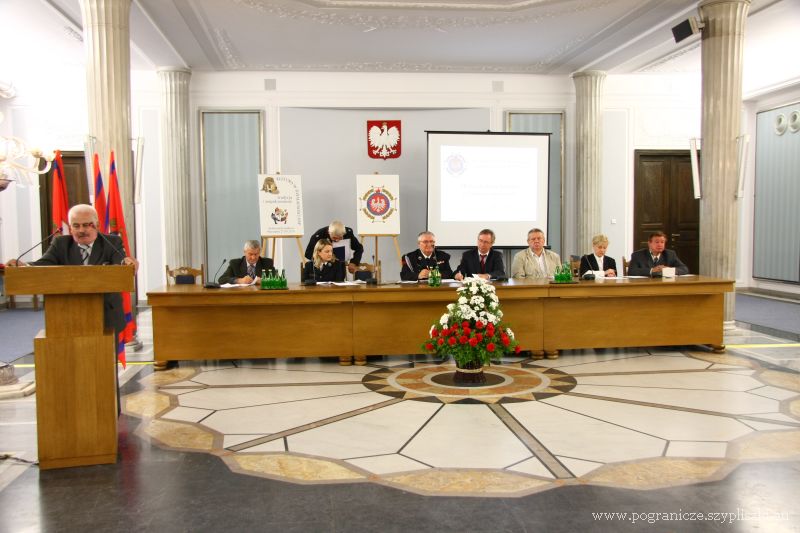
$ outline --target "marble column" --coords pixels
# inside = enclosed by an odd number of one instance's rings
[[[740,120],[742,109],[742,63],[745,23],[751,0],[703,0],[698,4],[705,27],[702,32],[702,134],[701,159],[702,198],[700,204],[700,274],[735,280],[736,270],[738,216],[739,206],[736,196],[738,180],[738,155],[737,138],[740,134]],[[729,292],[725,298],[724,322],[726,327],[734,327],[735,295]]]
[[[192,266],[191,241],[191,210],[189,177],[189,87],[191,72],[184,68],[160,68],[158,72],[161,88],[161,107],[162,171],[164,202],[164,227],[166,248],[165,252],[166,262],[170,267],[185,266]]]
[[[577,220],[576,243],[577,249],[573,252],[579,256],[590,246],[592,237],[601,231],[601,204],[600,185],[601,181],[600,134],[602,107],[602,89],[606,74],[601,71],[588,70],[571,74],[576,90],[576,214]],[[568,256],[561,259],[567,260]]]
[[[133,174],[131,133],[130,40],[129,24],[131,0],[80,0],[83,22],[84,45],[87,54],[86,63],[89,135],[94,138],[95,150],[99,155],[105,179],[109,178],[110,151],[114,152],[117,177],[131,256],[136,256],[135,222],[133,199],[134,178]],[[126,346],[133,350],[139,350],[143,344],[135,337]],[[132,296],[133,316],[137,316],[137,296],[135,292]]]
[[[95,149],[100,157],[103,176],[108,179],[110,151],[114,150],[117,174],[131,253],[135,255],[135,235],[133,193],[133,177],[130,106],[130,48],[129,21],[131,0],[81,0],[85,49],[87,54],[86,63],[89,135],[95,138]]]

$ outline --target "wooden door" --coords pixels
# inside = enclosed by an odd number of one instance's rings
[[[648,236],[651,232],[660,230],[668,235],[667,247],[676,251],[680,259],[688,266],[691,273],[699,273],[699,200],[694,199],[690,156],[688,151],[662,151],[636,150],[635,155],[634,186],[634,249],[647,247]]]
[[[84,155],[82,151],[61,152],[67,189],[69,207],[78,204],[89,204],[90,200]],[[48,173],[40,176],[40,207],[42,240],[52,231],[52,176],[54,171],[52,167]],[[43,248],[47,247],[50,243],[43,243]]]

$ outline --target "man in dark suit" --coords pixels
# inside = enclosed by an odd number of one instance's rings
[[[484,279],[492,279],[505,278],[506,274],[502,256],[502,253],[491,248],[495,241],[495,233],[490,229],[482,229],[478,235],[477,242],[477,247],[464,252],[454,275],[455,279],[460,281],[467,277],[480,277]]]
[[[275,274],[275,271],[272,259],[260,256],[261,248],[260,242],[255,240],[247,240],[244,245],[244,256],[240,258],[230,259],[228,268],[219,279],[219,283],[223,284],[227,283],[232,284],[249,284],[261,277],[264,271],[271,271]]]
[[[346,227],[341,221],[333,220],[328,227],[317,230],[312,236],[307,246],[305,253],[305,258],[309,260],[313,260],[313,251],[318,241],[322,239],[326,239],[330,241],[333,246],[334,255],[338,260],[347,264],[347,269],[351,274],[355,272],[361,261],[363,253],[363,246],[356,237],[351,227]],[[348,247],[352,256],[348,259]]]
[[[628,266],[628,276],[640,276],[661,277],[664,267],[674,267],[676,275],[684,275],[689,273],[688,267],[679,259],[674,251],[665,248],[667,238],[665,233],[661,231],[657,231],[650,234],[648,241],[648,248],[635,251],[631,256],[630,262]]]
[[[98,232],[98,217],[95,208],[86,204],[77,204],[70,209],[68,215],[70,234],[56,237],[48,249],[40,259],[29,263],[36,266],[132,264],[138,271],[138,262],[133,258],[126,256],[121,237],[114,235],[105,235]],[[125,322],[120,293],[109,293],[104,295],[104,326],[113,327],[117,335],[125,328]],[[24,266],[23,261],[11,260],[6,264]]]
[[[445,252],[441,251],[435,249],[435,236],[432,232],[424,231],[418,235],[418,250],[413,251],[404,255],[402,259],[403,264],[401,272],[401,279],[405,281],[414,281],[428,278],[432,268],[438,266],[442,279],[448,279],[453,278],[453,272],[449,263],[450,255]]]

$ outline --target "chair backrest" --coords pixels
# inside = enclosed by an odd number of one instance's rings
[[[204,266],[202,263],[199,269],[190,267],[183,266],[170,269],[169,265],[165,265],[166,279],[167,285],[186,284],[196,284],[198,276],[202,286],[205,282],[204,277]]]
[[[366,263],[361,263],[358,265],[354,274],[354,280],[362,280],[366,281],[372,278],[379,279],[380,269],[380,262],[379,260],[377,265]]]
[[[627,259],[623,256],[622,258],[623,272],[623,276],[627,276],[628,274],[628,267],[629,263]]]
[[[574,259],[570,260],[570,266],[573,277],[578,277],[579,275],[580,267],[580,263],[581,263],[580,259]]]

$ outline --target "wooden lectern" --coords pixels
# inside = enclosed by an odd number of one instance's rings
[[[113,330],[104,328],[104,293],[134,291],[134,266],[40,266],[32,267],[5,268],[6,294],[46,294],[45,329],[34,339],[38,444],[38,456],[41,470],[117,462],[116,350]]]

